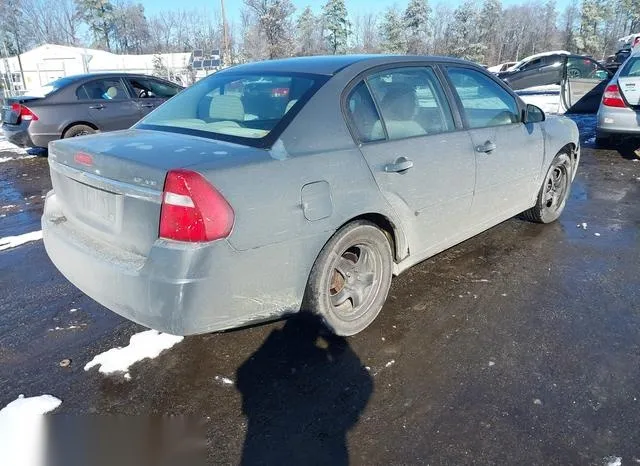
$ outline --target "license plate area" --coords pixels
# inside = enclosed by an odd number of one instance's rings
[[[81,218],[87,223],[97,228],[105,228],[111,232],[117,232],[121,230],[121,222],[124,196],[75,181],[75,197],[77,201],[77,206],[76,215]]]

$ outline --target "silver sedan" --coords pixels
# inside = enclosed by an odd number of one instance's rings
[[[640,136],[640,51],[632,54],[618,70],[606,88],[598,111],[596,140],[598,144],[605,145],[610,144],[612,139],[621,136]]]
[[[204,79],[155,110],[130,130],[53,142],[48,150],[53,190],[48,194],[42,220],[46,250],[56,266],[73,284],[107,308],[148,327],[175,334],[195,334],[238,327],[304,310],[319,314],[336,334],[351,335],[364,330],[381,311],[394,275],[521,212],[530,222],[555,222],[565,206],[580,157],[578,130],[572,121],[562,117],[547,118],[540,109],[523,103],[504,83],[478,66],[460,60],[426,57],[368,56],[331,56],[268,61],[233,67]]]

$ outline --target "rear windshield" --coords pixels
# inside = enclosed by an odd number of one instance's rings
[[[636,56],[629,58],[620,73],[619,77],[640,77],[640,56]]]
[[[54,92],[74,82],[76,78],[70,78],[66,77],[64,78],[60,78],[54,81],[50,82],[45,85],[35,89],[29,90],[26,93],[27,96],[40,97],[45,97]]]
[[[180,93],[139,122],[137,128],[166,130],[191,134],[256,146],[266,146],[270,135],[281,132],[290,119],[286,118],[291,110],[297,111],[326,80],[323,76],[300,74],[260,74],[252,75],[233,72],[220,72],[206,78]]]

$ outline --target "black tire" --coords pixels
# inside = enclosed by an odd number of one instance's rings
[[[63,139],[93,134],[97,132],[95,129],[89,126],[81,124],[77,124],[67,129],[63,135]]]
[[[570,191],[571,186],[573,165],[570,155],[564,152],[560,152],[554,158],[548,171],[545,175],[543,183],[538,194],[535,206],[523,213],[523,216],[530,221],[540,223],[551,223],[558,219],[565,207]]]
[[[305,294],[303,309],[320,315],[329,329],[339,336],[351,336],[363,330],[373,322],[385,303],[391,283],[393,260],[391,246],[386,234],[373,223],[366,221],[355,221],[341,228],[325,245],[316,260],[309,277]]]

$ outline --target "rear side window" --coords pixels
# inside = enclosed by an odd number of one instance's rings
[[[89,82],[79,87],[76,91],[76,95],[79,100],[124,100],[129,98],[129,97],[121,79],[114,78],[116,79],[102,79]]]
[[[480,128],[514,124],[520,121],[517,103],[514,97],[489,77],[476,70],[465,68],[448,67],[447,72],[455,90],[461,102],[469,128]]]
[[[385,139],[384,133],[380,131],[374,135],[374,128],[380,125],[380,118],[370,93],[365,83],[362,80],[351,92],[347,99],[347,112],[356,133],[357,139],[361,142],[368,142]]]
[[[620,77],[640,77],[640,56],[636,57],[630,58],[624,66],[620,73]]]
[[[389,139],[393,140],[416,136],[436,134],[449,131],[455,129],[452,113],[435,74],[431,68],[413,67],[387,70],[370,76],[368,81],[381,113],[385,128]],[[373,129],[372,137],[377,137],[384,131],[380,124]]]

